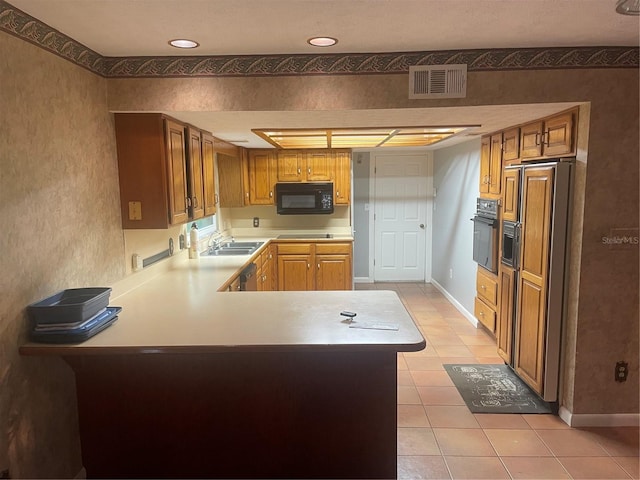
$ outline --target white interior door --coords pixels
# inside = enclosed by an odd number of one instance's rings
[[[374,281],[424,281],[427,232],[427,164],[428,158],[426,154],[399,154],[374,155]]]

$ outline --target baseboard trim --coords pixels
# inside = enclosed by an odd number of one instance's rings
[[[561,419],[566,423],[572,427],[635,427],[640,426],[640,414],[636,413],[618,414],[574,414],[565,407],[560,406],[558,413]]]
[[[449,302],[453,304],[456,309],[475,327],[478,328],[478,321],[472,313],[465,309],[465,307],[461,304],[447,291],[436,280],[432,278],[430,283],[446,297]]]
[[[374,283],[373,279],[368,277],[354,277],[354,283]]]

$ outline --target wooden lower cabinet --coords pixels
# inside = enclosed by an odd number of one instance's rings
[[[512,348],[512,331],[514,311],[515,275],[514,269],[504,265],[500,265],[499,274],[499,286],[500,296],[497,314],[496,331],[496,335],[498,354],[507,364],[511,364]]]
[[[311,253],[281,253],[279,246],[278,257],[278,291],[287,291],[314,290],[314,283],[313,272],[311,269],[311,261],[312,263]]]
[[[352,285],[351,274],[352,270],[351,263],[351,244],[316,244],[315,257],[316,268],[315,290],[352,290]]]
[[[273,245],[268,245],[266,249],[261,254],[257,261],[259,270],[257,276],[257,285],[258,291],[270,291],[275,290],[275,274],[276,268],[274,264]]]
[[[496,276],[482,268],[478,266],[476,285],[476,290],[477,294],[474,306],[474,315],[490,332],[495,333],[496,329],[497,306],[498,292],[498,282]]]
[[[277,244],[277,283],[279,291],[292,290],[352,290],[352,243],[308,243],[288,242]]]
[[[485,327],[492,333],[495,331],[496,319],[496,312],[476,296],[474,306],[474,315],[481,323]]]

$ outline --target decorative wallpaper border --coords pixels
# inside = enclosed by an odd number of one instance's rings
[[[93,72],[107,78],[152,77],[212,77],[386,74],[407,74],[411,65],[467,64],[468,71],[488,71],[591,68],[640,68],[640,47],[561,47],[505,49],[479,49],[421,52],[348,54],[210,56],[110,57],[104,57],[73,39],[9,4],[4,0],[0,0],[0,29],[17,37],[41,47]]]

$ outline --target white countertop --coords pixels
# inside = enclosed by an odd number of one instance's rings
[[[329,350],[368,350],[417,351],[425,347],[424,339],[395,292],[374,290],[346,291],[256,292],[217,292],[218,288],[239,271],[255,255],[190,259],[184,251],[159,273],[135,288],[115,286],[109,304],[124,308],[115,323],[90,339],[78,344],[66,345],[27,343],[19,349],[23,355],[80,355],[134,353],[201,353],[231,351]],[[350,328],[339,314],[343,309],[358,313],[353,326],[368,323],[397,323],[398,330]],[[342,239],[334,238],[327,241],[338,241]]]

